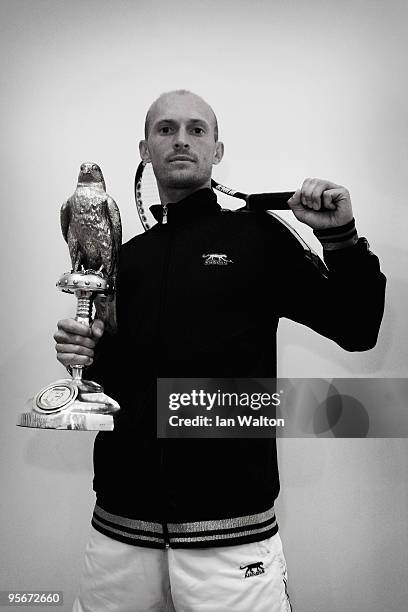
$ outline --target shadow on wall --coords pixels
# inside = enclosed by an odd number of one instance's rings
[[[369,429],[369,416],[366,408],[359,400],[351,396],[338,394],[332,394],[326,401],[318,406],[315,412],[313,422],[315,434],[318,436],[330,430],[334,437],[361,438],[367,437]]]
[[[336,438],[408,438],[408,417],[406,409],[406,399],[408,395],[408,378],[360,378],[352,377],[350,378],[336,378],[329,380],[315,378],[287,379],[278,379],[282,391],[278,417],[284,418],[284,427],[277,430],[277,436],[288,438],[321,437]]]
[[[283,437],[307,437],[364,438],[368,436],[370,428],[370,416],[372,420],[370,393],[365,393],[367,400],[363,402],[353,394],[347,394],[339,390],[336,386],[336,381],[329,383],[323,380],[315,379],[293,379],[288,381],[288,388],[284,390],[286,396],[282,412],[288,417],[284,420],[289,422],[289,427]],[[351,387],[359,386],[360,379],[353,379],[349,382]],[[361,388],[356,390],[361,392]]]
[[[26,464],[37,467],[55,473],[90,473],[92,464],[92,453],[93,443],[96,432],[59,431],[55,430],[42,430],[26,428],[17,428],[21,430],[30,430],[31,434],[25,445],[23,459]],[[84,440],[85,436],[89,439]],[[24,431],[23,435],[27,435]]]

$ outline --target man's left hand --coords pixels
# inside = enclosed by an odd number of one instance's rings
[[[353,214],[349,191],[344,187],[323,179],[307,178],[302,185],[289,200],[288,204],[298,220],[308,225],[313,229],[323,229],[341,226],[347,223],[353,219]]]

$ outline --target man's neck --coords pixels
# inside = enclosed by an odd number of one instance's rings
[[[207,179],[209,180],[204,183],[190,188],[174,188],[164,187],[158,184],[158,188],[161,204],[163,205],[167,204],[171,202],[179,202],[193,193],[201,189],[207,188],[211,188],[211,179]]]

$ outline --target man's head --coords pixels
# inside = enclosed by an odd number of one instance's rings
[[[212,165],[220,162],[223,155],[223,144],[218,141],[218,129],[217,120],[213,110],[202,98],[186,90],[178,90],[163,94],[151,105],[146,116],[145,127],[145,139],[140,142],[139,147],[142,159],[147,162],[151,162],[160,190],[183,190],[190,191],[210,185]]]

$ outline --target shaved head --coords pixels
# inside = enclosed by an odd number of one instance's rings
[[[201,102],[208,109],[213,127],[214,133],[214,139],[216,143],[218,140],[218,124],[216,116],[212,108],[204,99],[190,91],[183,89],[162,93],[151,105],[146,115],[145,122],[145,138],[147,141],[149,134],[153,116],[156,109],[165,98],[174,98],[178,96],[189,96]]]

